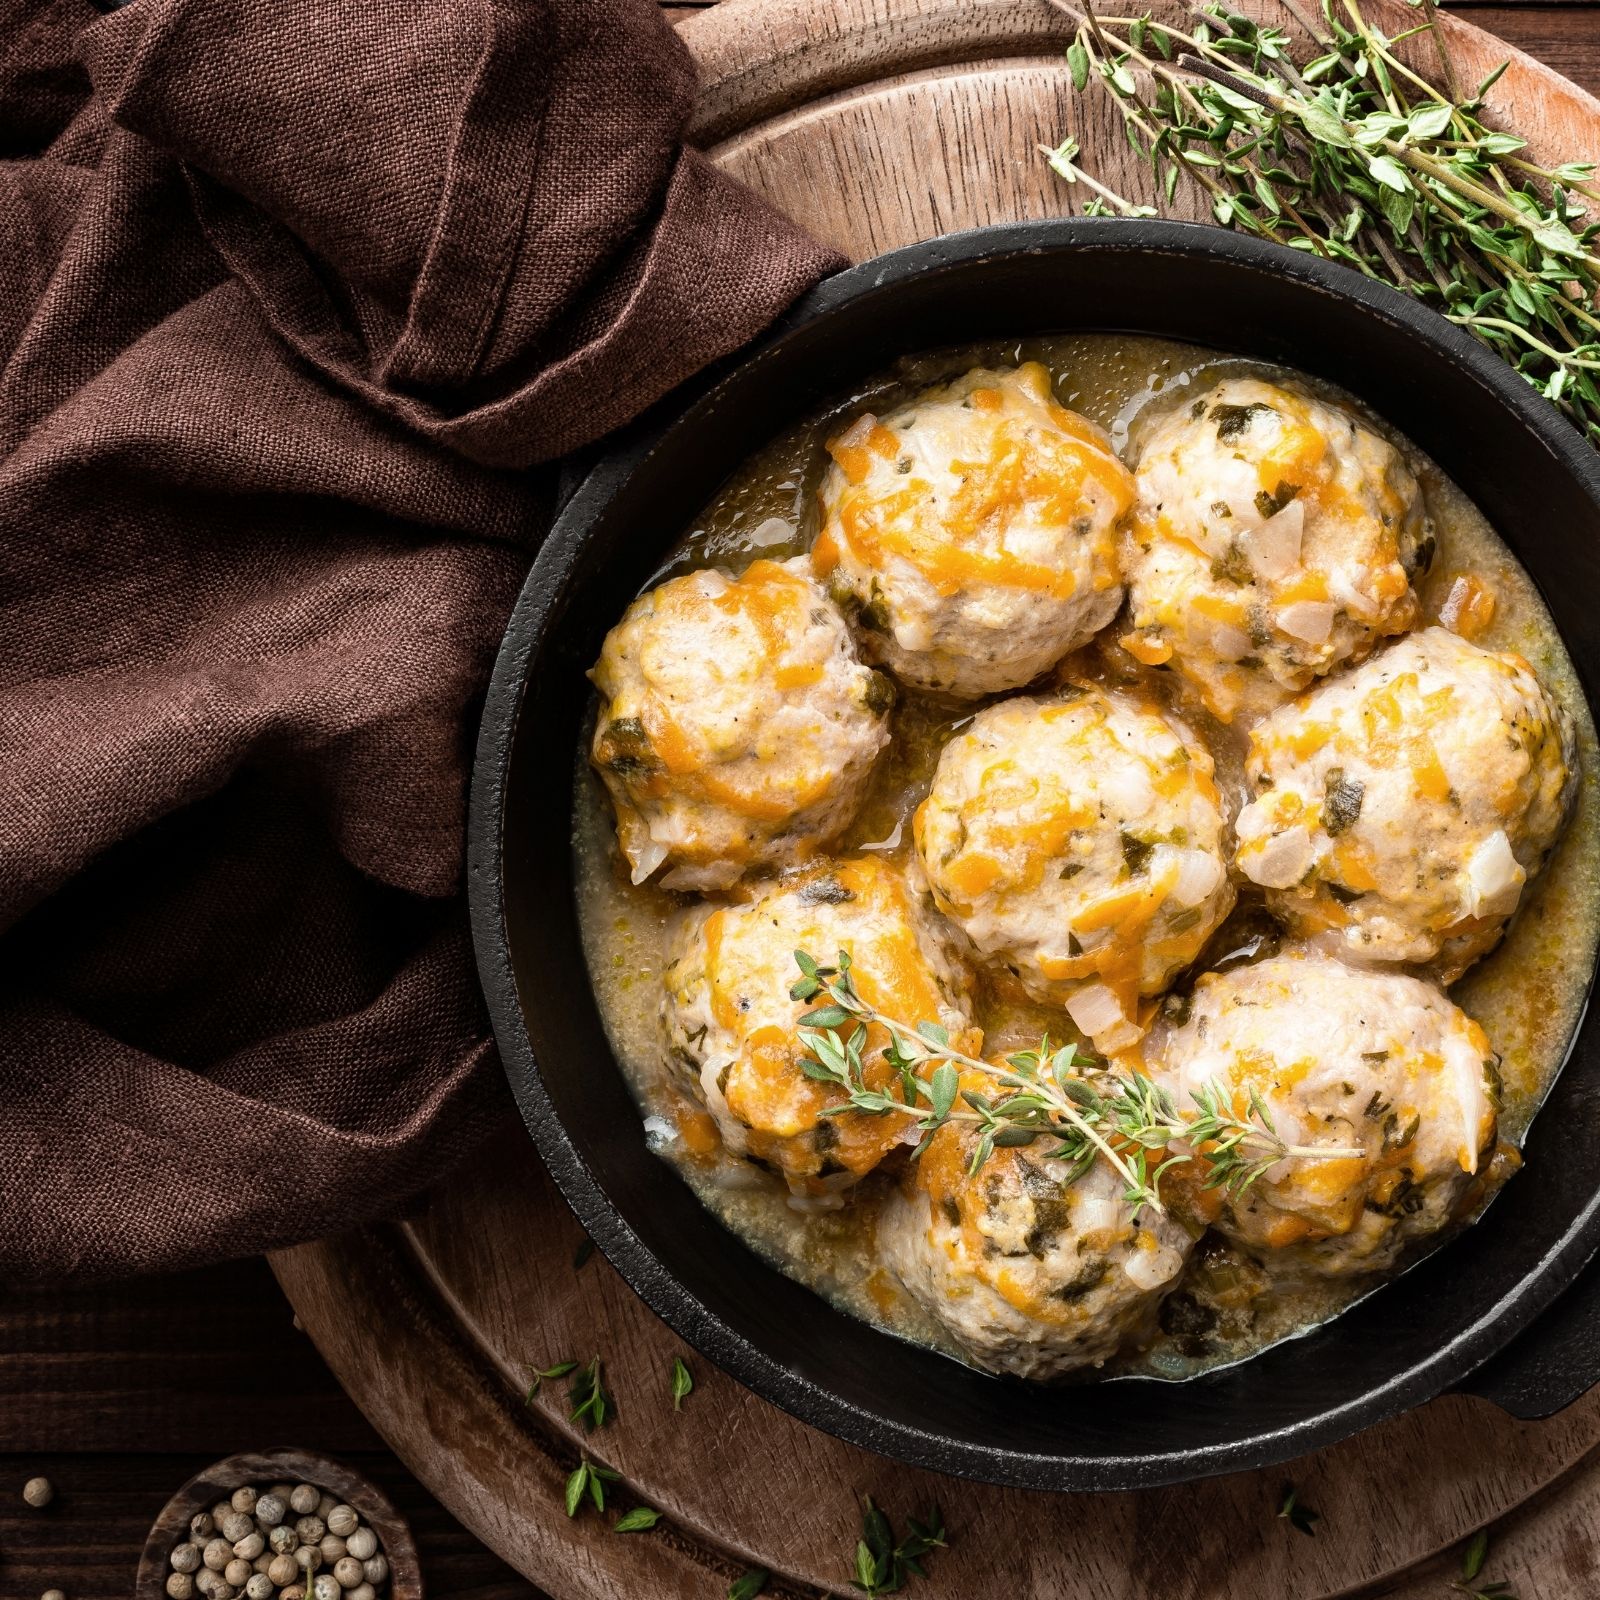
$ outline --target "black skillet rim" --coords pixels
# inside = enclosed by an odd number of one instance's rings
[[[522,1015],[507,929],[503,859],[507,779],[530,658],[552,612],[559,579],[582,560],[586,526],[683,413],[712,393],[724,376],[845,303],[942,267],[1011,254],[1100,249],[1186,258],[1205,256],[1288,278],[1360,307],[1374,322],[1396,324],[1450,358],[1544,446],[1600,508],[1600,457],[1544,399],[1493,355],[1441,316],[1399,292],[1326,260],[1206,225],[1141,219],[1072,218],[985,227],[908,245],[840,272],[816,286],[764,335],[616,435],[562,510],[531,569],[508,623],[486,698],[474,764],[468,826],[468,898],[478,969],[505,1070],[527,1130],[562,1194],[597,1245],[633,1288],[679,1335],[750,1389],[807,1423],[856,1445],[924,1468],[1002,1485],[1049,1490],[1116,1490],[1156,1486],[1271,1465],[1336,1442],[1454,1388],[1531,1324],[1573,1281],[1600,1243],[1600,1192],[1574,1215],[1560,1238],[1491,1309],[1444,1341],[1432,1355],[1328,1411],[1201,1449],[1132,1451],[1119,1456],[1032,1452],[957,1439],[864,1411],[795,1372],[738,1332],[694,1296],[627,1223],[566,1131],[544,1086]],[[1585,1029],[1581,1014],[1567,1056]]]

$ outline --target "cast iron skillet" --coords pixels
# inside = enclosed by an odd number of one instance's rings
[[[1182,1386],[1137,1378],[1052,1389],[987,1376],[869,1328],[773,1270],[712,1219],[668,1166],[645,1150],[639,1114],[615,1065],[587,981],[575,908],[571,850],[572,774],[592,665],[606,631],[732,469],[800,413],[903,354],[994,336],[1069,330],[1138,331],[1279,361],[1345,385],[1432,454],[1487,514],[1537,580],[1587,686],[1600,680],[1600,460],[1569,425],[1506,368],[1436,314],[1343,268],[1220,230],[1160,222],[1076,219],[983,229],[908,247],[839,274],[813,291],[771,334],[619,437],[564,509],[523,590],[500,653],[480,732],[470,827],[471,902],[479,964],[507,1073],[534,1142],[589,1233],[645,1300],[702,1353],[796,1416],[857,1444],[934,1469],[1038,1489],[1107,1489],[1160,1484],[1276,1462],[1326,1444],[1461,1384],[1551,1305],[1600,1243],[1600,1140],[1594,1136],[1600,1050],[1593,1018],[1579,1028],[1568,1063],[1528,1140],[1526,1166],[1475,1228],[1319,1331]],[[1483,1390],[1520,1414],[1549,1414],[1600,1376],[1589,1288],[1555,1308],[1554,1342],[1502,1357]]]

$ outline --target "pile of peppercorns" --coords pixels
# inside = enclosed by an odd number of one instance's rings
[[[172,1550],[165,1592],[172,1600],[278,1600],[377,1600],[390,1575],[375,1532],[363,1523],[355,1510],[314,1485],[281,1483],[261,1491],[247,1485],[235,1490],[230,1499],[192,1517],[188,1538]]]

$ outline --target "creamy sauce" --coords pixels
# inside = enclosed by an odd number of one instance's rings
[[[574,838],[580,915],[589,967],[614,1050],[646,1119],[642,1137],[679,1171],[710,1211],[773,1264],[853,1314],[914,1341],[956,1354],[948,1337],[876,1263],[875,1216],[892,1175],[873,1173],[836,1211],[797,1210],[779,1180],[717,1151],[691,1151],[677,1130],[690,1102],[665,1062],[658,1031],[667,923],[687,897],[628,884],[603,788],[588,766],[586,738],[576,757]],[[1573,667],[1531,580],[1473,505],[1430,461],[1358,406],[1407,456],[1426,490],[1439,544],[1430,573],[1417,584],[1426,623],[1434,622],[1455,578],[1470,571],[1487,582],[1497,603],[1493,623],[1475,639],[1486,648],[1520,652],[1574,718],[1582,776],[1572,822],[1544,872],[1531,886],[1502,945],[1454,986],[1451,997],[1484,1026],[1503,1061],[1502,1139],[1519,1142],[1564,1058],[1581,1013],[1595,959],[1600,878],[1600,798],[1588,777],[1598,769],[1595,729]],[[1040,360],[1052,372],[1061,402],[1103,425],[1125,458],[1145,408],[1165,409],[1229,376],[1295,377],[1271,367],[1165,341],[1109,335],[1073,335],[987,343],[909,360],[780,436],[733,475],[647,585],[708,564],[736,572],[757,556],[782,558],[807,550],[818,528],[817,492],[827,460],[822,441],[861,408],[884,409],[914,389],[981,366]],[[1209,1236],[1192,1253],[1177,1291],[1164,1302],[1155,1342],[1098,1370],[1175,1378],[1238,1359],[1324,1321],[1374,1286],[1369,1282],[1284,1290],[1226,1245]],[[893,737],[865,806],[837,848],[908,854],[911,812],[926,794],[943,742],[976,710],[903,692]],[[978,1013],[988,1055],[1033,1045],[1044,1030],[1061,1039],[1075,1036],[1065,1016],[984,987]],[[1250,945],[1264,923],[1258,904],[1246,896],[1200,965]],[[1218,780],[1239,804],[1241,735],[1202,720],[1201,731],[1218,758]],[[1077,659],[1079,670],[1110,671],[1092,655]],[[1309,386],[1350,404],[1349,398],[1313,382]]]

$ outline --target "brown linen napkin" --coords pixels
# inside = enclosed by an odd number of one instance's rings
[[[506,1108],[473,974],[460,892],[464,801],[478,696],[548,502],[549,474],[523,470],[593,440],[759,330],[835,258],[680,144],[693,88],[691,60],[649,0],[148,0],[99,21],[84,0],[2,0],[0,16],[0,947],[0,1277],[114,1276],[253,1252],[390,1212],[475,1144]]]

